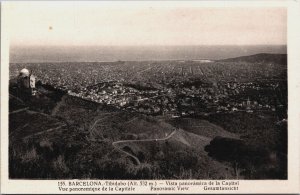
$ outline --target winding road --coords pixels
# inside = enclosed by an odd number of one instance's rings
[[[116,113],[104,113],[103,115],[104,117],[97,119],[93,124],[89,130],[89,131],[91,134],[93,130],[97,124],[99,122],[107,118],[113,116],[111,115],[116,115]],[[104,126],[106,125],[101,125]]]
[[[136,164],[139,165],[141,164],[140,160],[135,156],[132,154],[126,151],[119,147],[118,148],[118,144],[127,143],[142,142],[159,141],[164,141],[169,139],[175,134],[177,130],[175,128],[175,130],[165,137],[163,138],[155,138],[149,139],[131,140],[121,140],[113,142],[112,145],[115,149],[124,154],[131,157],[135,160]],[[106,116],[111,114],[105,114],[105,117],[97,119],[93,124],[90,129],[89,131],[92,132],[95,127],[98,123],[99,122],[110,116]],[[133,118],[133,119],[125,123],[130,122],[136,119],[137,118]]]
[[[176,129],[167,136],[163,138],[149,139],[133,140],[124,140],[116,141],[112,143],[113,147],[115,148],[122,153],[126,154],[126,155],[131,157],[135,160],[137,165],[140,165],[141,163],[139,159],[135,156],[133,154],[129,154],[131,153],[125,151],[121,148],[117,146],[118,144],[132,142],[130,143],[137,142],[141,142],[158,141],[164,141],[169,139],[176,133]]]

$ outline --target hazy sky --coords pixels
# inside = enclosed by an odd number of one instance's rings
[[[10,39],[12,45],[204,45],[233,45],[238,44],[243,45],[254,44],[286,44],[287,38],[286,26],[287,20],[286,8],[210,8],[166,6],[162,7],[158,6],[134,6],[130,7],[123,5],[123,7],[107,5],[100,2],[87,2],[90,4],[79,2],[66,2],[62,3],[58,2],[51,3],[41,2],[37,2],[23,3],[19,2],[10,7]]]

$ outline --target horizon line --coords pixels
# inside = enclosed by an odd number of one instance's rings
[[[212,62],[208,62],[206,63],[211,63],[229,59],[239,58],[242,57],[253,56],[263,54],[285,55],[288,55],[288,53],[269,53],[263,52],[261,53],[257,53],[249,55],[243,55],[235,57],[230,57],[217,59],[209,58],[203,58],[185,59],[181,58],[179,59],[153,59],[135,60],[120,60],[122,59],[117,60],[105,61],[107,60],[101,61],[64,61],[66,60],[58,61],[60,60],[54,61],[41,61],[37,60],[32,62],[26,61],[20,62],[22,61],[16,61],[10,62],[8,63],[17,64],[21,63],[23,64],[27,64],[46,63],[102,63],[121,62],[146,62],[150,61],[154,62],[161,61],[190,61],[205,60],[209,60]]]
[[[193,44],[187,45],[189,44],[181,45],[175,45],[177,44],[171,45],[168,44],[164,45],[156,44],[150,45],[152,44],[138,45],[70,45],[58,45],[60,44],[54,45],[35,45],[37,44],[29,45],[25,45],[21,44],[17,45],[18,44],[13,44],[9,46],[9,48],[16,47],[176,47],[195,46],[287,46],[287,44]]]

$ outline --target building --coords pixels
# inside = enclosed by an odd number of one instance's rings
[[[36,88],[35,84],[36,82],[36,78],[33,74],[32,75],[28,69],[25,68],[21,70],[18,76],[18,86],[21,91],[26,94],[29,94],[34,96],[36,93]]]

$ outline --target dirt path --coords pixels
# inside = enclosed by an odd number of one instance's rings
[[[145,142],[154,141],[164,141],[169,139],[175,134],[177,130],[176,129],[167,136],[163,138],[151,139],[132,140],[124,140],[116,141],[112,143],[113,147],[117,149],[119,151],[131,157],[136,161],[137,165],[140,165],[141,164],[138,158],[132,154],[129,154],[131,153],[125,151],[116,145],[123,143]]]
[[[9,113],[9,114],[13,114],[17,113],[28,110],[30,108],[28,107],[20,109],[10,112]]]
[[[99,122],[105,119],[114,115],[116,115],[116,113],[105,113],[101,115],[104,117],[102,117],[97,119],[90,128],[89,131],[91,133],[97,124]]]
[[[39,132],[29,135],[23,138],[23,140],[25,140],[34,136],[40,135],[46,133],[58,130],[59,129],[66,126],[67,125],[63,124],[58,126],[53,128],[52,128]]]

